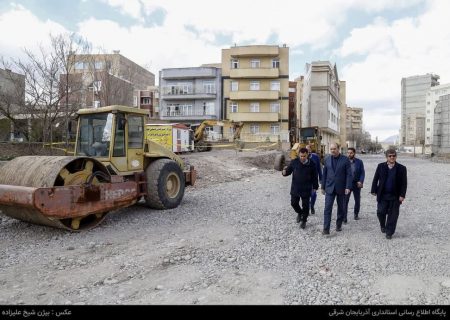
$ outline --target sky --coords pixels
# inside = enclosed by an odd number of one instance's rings
[[[195,67],[207,63],[221,63],[221,50],[236,45],[286,45],[290,48],[289,65],[290,81],[305,73],[305,63],[326,59],[337,66],[339,79],[346,81],[347,106],[363,108],[363,128],[380,141],[398,133],[400,127],[401,79],[405,77],[430,73],[439,75],[441,84],[450,83],[450,18],[450,0],[286,0],[270,1],[230,0],[222,1],[190,0],[0,0],[0,56],[7,58],[24,58],[23,49],[37,50],[39,45],[48,46],[49,34],[76,33],[88,40],[98,52],[111,52],[115,50],[154,73],[157,83],[159,71],[164,68],[185,67]]]

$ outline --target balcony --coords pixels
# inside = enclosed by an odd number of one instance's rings
[[[249,91],[234,91],[230,92],[230,100],[278,100],[280,95],[280,91],[270,90],[265,91],[263,90],[253,90]]]
[[[204,67],[206,68],[183,68],[163,69],[161,72],[161,78],[169,80],[180,79],[185,79],[208,78],[216,78],[216,74],[217,72],[215,68]]]
[[[277,68],[239,68],[237,69],[231,69],[230,72],[230,78],[279,78],[279,69]]]
[[[277,46],[259,45],[254,45],[250,46],[246,46],[234,47],[230,48],[230,53],[231,57],[261,57],[266,56],[271,57],[275,57],[279,55],[279,47]]]
[[[269,112],[238,112],[236,113],[230,113],[228,114],[229,120],[237,122],[278,122],[280,119],[279,113]]]
[[[217,92],[205,92],[203,91],[199,92],[195,92],[189,91],[191,92],[187,92],[183,93],[184,92],[174,93],[169,92],[167,93],[161,93],[160,95],[160,99],[169,100],[183,100],[204,99],[216,99],[217,94],[215,93]]]

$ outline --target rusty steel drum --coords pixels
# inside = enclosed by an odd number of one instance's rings
[[[14,159],[0,166],[0,185],[8,185],[22,187],[35,187],[33,188],[79,185],[89,182],[95,185],[103,182],[102,177],[110,176],[107,169],[102,163],[95,159],[86,157],[50,156],[22,156]],[[62,219],[51,218],[43,215],[38,211],[28,207],[0,205],[0,210],[6,215],[21,220],[36,224],[44,225],[76,231],[84,230],[92,228],[99,224],[104,219],[106,212],[100,212],[81,217]]]

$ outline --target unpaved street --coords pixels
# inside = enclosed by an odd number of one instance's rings
[[[195,187],[188,189],[180,207],[167,211],[157,211],[138,205],[111,213],[100,226],[87,232],[75,233],[25,223],[0,215],[0,304],[450,304],[450,219],[450,165],[399,155],[398,161],[408,167],[408,189],[405,202],[401,207],[397,231],[392,240],[386,240],[378,226],[375,198],[368,194],[376,165],[384,159],[381,155],[362,156],[366,169],[366,180],[362,194],[361,220],[352,220],[353,198],[349,206],[349,222],[339,234],[335,232],[336,207],[333,212],[331,236],[321,236],[324,196],[318,195],[315,215],[310,217],[305,231],[296,224],[289,194],[291,177],[282,177],[281,173],[271,169],[275,152],[236,153],[230,150],[186,155],[187,161],[199,171],[199,180]]]

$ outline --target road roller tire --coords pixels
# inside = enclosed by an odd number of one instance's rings
[[[183,172],[179,165],[175,161],[167,159],[160,159],[151,163],[145,170],[147,178],[147,194],[145,198],[147,206],[156,209],[167,209],[176,208],[181,202],[184,195],[185,187],[185,181]]]
[[[277,154],[274,161],[274,169],[278,171],[282,171],[286,163],[285,158],[286,157],[282,154]]]

